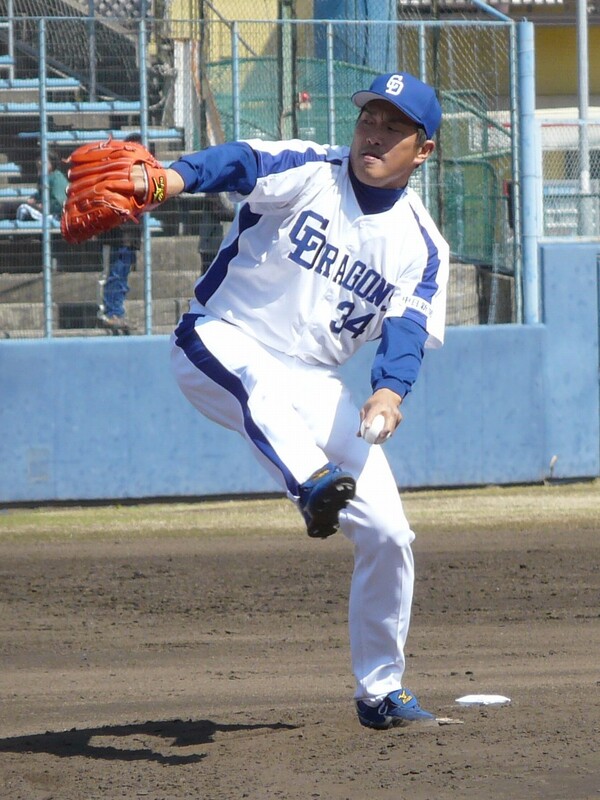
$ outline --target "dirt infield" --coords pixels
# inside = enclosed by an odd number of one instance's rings
[[[359,727],[354,713],[346,624],[348,586],[352,565],[351,547],[340,534],[324,542],[306,538],[297,511],[283,499],[185,504],[56,509],[7,509],[0,513],[0,798],[10,800],[111,800],[137,798],[151,800],[443,800],[447,798],[498,800],[590,800],[600,798],[599,692],[600,688],[600,482],[569,485],[410,493],[403,500],[415,531],[417,581],[406,680],[426,708],[464,723],[419,731],[370,731]],[[474,693],[505,694],[511,705],[460,707],[455,698]]]

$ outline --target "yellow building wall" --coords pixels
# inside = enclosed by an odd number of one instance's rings
[[[220,0],[214,5],[218,12],[218,17],[207,5],[205,11],[206,20],[211,23],[206,44],[207,57],[209,61],[217,61],[223,58],[231,58],[231,37],[228,27],[221,23],[219,18],[238,22],[239,46],[239,54],[241,58],[256,54],[262,56],[272,52],[274,46],[274,35],[277,28],[264,24],[254,24],[245,20],[278,20],[279,0]]]
[[[578,74],[576,26],[557,26],[541,27],[537,26],[535,30],[536,64],[536,92],[538,96],[574,95],[576,106]],[[600,25],[588,28],[589,72],[589,93],[600,95]]]
[[[214,4],[221,17],[230,20],[246,20],[250,19],[265,20],[274,20],[278,18],[278,0],[220,0]],[[208,19],[213,14],[207,6],[206,15]]]
[[[170,22],[167,30],[170,37],[177,40],[182,40],[195,39],[199,37],[200,28],[196,21],[199,19],[200,7],[200,0],[172,0],[168,7],[168,18]]]
[[[245,20],[249,19],[266,20],[274,20],[278,18],[279,6],[278,0],[219,0],[214,4],[222,17],[231,20]],[[293,8],[297,19],[311,19],[313,15],[313,0],[295,0]],[[209,12],[207,8],[207,17]]]

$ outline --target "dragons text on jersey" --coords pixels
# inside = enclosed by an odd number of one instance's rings
[[[327,230],[330,221],[310,211],[304,211],[299,216],[298,221],[291,231],[290,238],[295,247],[289,254],[290,259],[301,266],[327,278],[331,278],[333,282],[354,293],[359,297],[385,311],[387,307],[382,305],[384,301],[393,292],[395,287],[387,281],[372,268],[359,259],[352,260],[349,254],[335,245],[328,242],[323,232]]]

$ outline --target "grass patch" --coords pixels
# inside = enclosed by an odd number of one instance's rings
[[[118,537],[128,538],[179,537],[193,536],[296,533],[303,530],[303,521],[294,506],[285,498],[205,500],[195,502],[86,505],[62,507],[8,508],[0,510],[0,541],[31,541],[108,540]],[[460,530],[479,526],[488,530],[499,530],[512,526],[579,528],[600,527],[600,480],[560,484],[417,491],[403,493],[403,502],[412,527],[423,530],[431,529]]]
[[[0,541],[31,540],[45,541],[92,540],[110,540],[116,537],[131,538],[175,537],[205,535],[235,535],[247,533],[280,533],[284,530],[301,530],[303,524],[299,514],[290,502],[283,498],[264,500],[241,499],[182,503],[148,503],[117,505],[21,508],[5,509],[0,512]]]

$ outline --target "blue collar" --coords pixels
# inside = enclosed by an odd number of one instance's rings
[[[404,188],[398,189],[392,189],[372,187],[362,183],[355,175],[349,162],[348,168],[350,178],[357,201],[363,214],[373,214],[385,212],[391,208],[398,200],[405,190]]]

